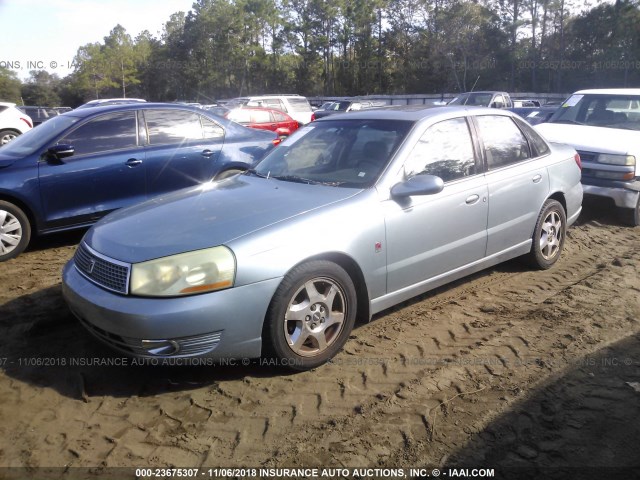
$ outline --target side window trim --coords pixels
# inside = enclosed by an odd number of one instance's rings
[[[144,109],[139,109],[141,110],[137,110],[137,115],[136,115],[138,135],[137,134],[138,142],[138,146],[145,146],[149,145],[148,129],[146,123],[146,119],[144,115]]]
[[[476,162],[476,174],[480,175],[486,173],[488,170],[488,166],[485,159],[484,154],[484,146],[482,142],[481,137],[473,116],[469,114],[466,118],[467,123],[473,144],[474,154]]]
[[[525,137],[528,143],[529,143],[530,151],[532,158],[541,158],[550,155],[551,151],[549,148],[546,153],[541,153],[535,145],[527,129],[523,127],[523,120],[518,119],[514,118],[515,122]],[[545,139],[541,137],[545,144],[547,143]]]

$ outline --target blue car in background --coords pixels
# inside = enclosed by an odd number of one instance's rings
[[[203,110],[181,105],[144,103],[108,106],[76,110],[51,119],[37,128],[22,135],[0,149],[0,261],[16,257],[27,247],[32,233],[43,234],[89,226],[111,211],[143,201],[168,192],[230,176],[250,168],[279,142],[276,133],[250,129],[211,114]]]

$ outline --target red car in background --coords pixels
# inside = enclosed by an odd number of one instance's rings
[[[259,107],[243,107],[232,109],[224,113],[224,117],[235,122],[251,128],[274,131],[281,139],[288,136],[299,128],[299,123],[287,114],[279,110]]]

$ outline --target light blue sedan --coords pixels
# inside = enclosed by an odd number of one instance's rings
[[[431,289],[512,258],[525,255],[536,268],[550,268],[562,254],[566,229],[581,213],[580,158],[571,147],[549,144],[520,118],[508,112],[491,109],[458,107],[426,108],[404,107],[339,114],[307,125],[271,152],[255,169],[243,174],[172,194],[110,214],[89,231],[63,273],[63,293],[72,311],[95,336],[117,349],[133,356],[160,359],[182,359],[206,357],[218,359],[267,357],[298,370],[312,369],[331,359],[345,344],[356,320],[367,321],[374,314]]]

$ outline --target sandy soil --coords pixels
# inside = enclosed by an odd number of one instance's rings
[[[494,468],[512,479],[517,472],[528,478],[576,478],[601,467],[603,478],[614,478],[610,467],[640,466],[640,228],[627,228],[610,219],[611,211],[590,211],[571,229],[562,259],[551,271],[532,271],[515,260],[431,293],[378,316],[370,323],[356,327],[344,351],[330,364],[312,372],[293,375],[256,362],[246,366],[189,367],[101,366],[90,362],[122,359],[88,335],[67,310],[60,293],[60,268],[73,253],[81,233],[44,238],[18,259],[1,264],[0,319],[0,467],[53,466],[110,467],[180,466],[185,467],[461,467]]]

